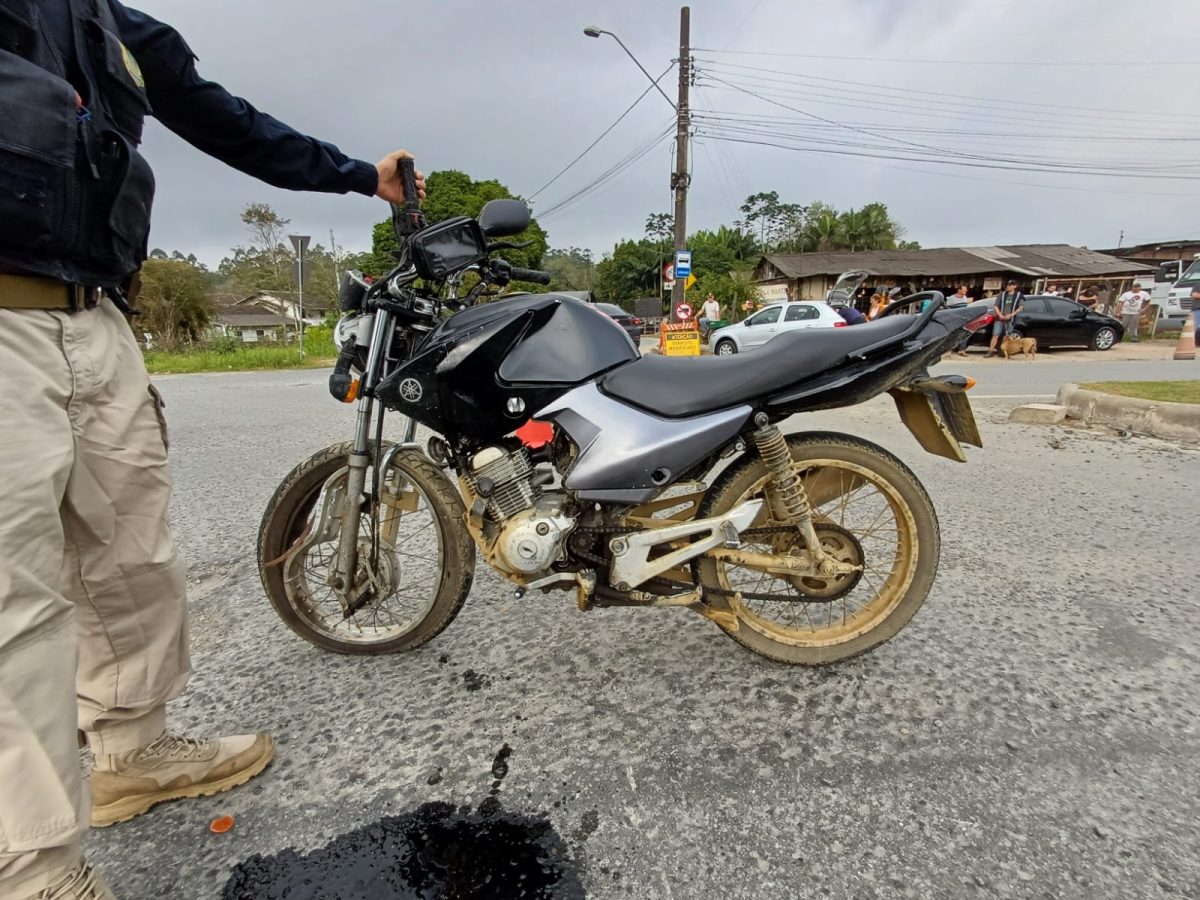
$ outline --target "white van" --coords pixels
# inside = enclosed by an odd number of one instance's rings
[[[1198,254],[1184,271],[1184,260],[1175,260],[1161,263],[1155,273],[1153,286],[1150,292],[1150,304],[1160,307],[1160,324],[1182,325],[1192,307],[1191,292],[1193,288],[1200,285],[1200,254]]]

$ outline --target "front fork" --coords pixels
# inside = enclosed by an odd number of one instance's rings
[[[369,588],[369,578],[360,582],[356,577],[359,561],[359,543],[362,507],[369,499],[373,510],[378,500],[379,482],[396,452],[413,445],[416,432],[416,421],[410,417],[406,422],[403,441],[381,455],[380,443],[371,436],[375,399],[375,389],[380,380],[394,328],[391,315],[386,309],[379,309],[374,327],[362,388],[357,407],[355,435],[349,458],[337,554],[328,581],[339,598],[345,612],[349,615],[358,605],[359,595]],[[369,497],[367,493],[367,472],[373,458],[376,462],[374,479]],[[381,407],[377,425],[382,425],[383,411]]]

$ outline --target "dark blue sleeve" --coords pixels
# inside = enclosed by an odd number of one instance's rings
[[[348,157],[332,145],[300,133],[215,84],[204,79],[195,71],[195,56],[177,31],[141,12],[123,6],[118,0],[108,0],[123,42],[135,57],[144,76],[147,93],[155,118],[198,149],[255,178],[279,188],[337,193],[355,192],[374,195],[378,177],[375,165]]]

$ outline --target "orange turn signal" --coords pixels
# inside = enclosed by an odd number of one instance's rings
[[[357,399],[360,386],[360,379],[353,379],[347,392],[343,402],[348,403],[352,403]]]
[[[965,390],[970,391],[976,384],[976,380],[970,376],[966,376]]]

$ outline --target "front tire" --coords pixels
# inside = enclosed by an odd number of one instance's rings
[[[746,648],[769,659],[790,664],[819,665],[841,661],[873,649],[898,633],[922,605],[936,576],[940,555],[940,533],[935,511],[922,485],[902,462],[882,448],[858,438],[833,433],[812,433],[787,437],[792,456],[811,498],[815,526],[829,536],[828,551],[861,561],[862,575],[844,584],[842,593],[808,579],[790,579],[708,558],[700,558],[694,571],[698,584],[724,592],[707,594],[706,603],[736,613],[739,630],[727,633]],[[709,490],[696,517],[719,516],[751,498],[762,497],[770,475],[758,453],[748,452],[724,471]],[[775,554],[792,552],[797,538],[765,538],[747,541],[748,549]],[[736,591],[780,598],[739,600],[728,595]],[[786,524],[765,519],[766,512],[751,527]]]
[[[1102,326],[1093,334],[1091,342],[1091,349],[1094,351],[1106,351],[1112,349],[1116,342],[1116,330],[1109,326]]]
[[[718,342],[715,348],[715,355],[720,356],[731,356],[738,353],[738,349],[736,343],[730,339],[725,339]]]
[[[365,540],[374,526],[392,539],[383,541],[379,576],[389,575],[390,590],[373,598],[347,618],[324,578],[337,547],[337,538],[310,546],[292,568],[280,560],[301,536],[325,483],[347,464],[352,444],[333,445],[296,466],[278,487],[263,516],[259,534],[258,559],[262,584],[275,611],[292,630],[320,648],[350,654],[384,654],[411,650],[431,640],[455,618],[470,591],[475,563],[474,545],[464,526],[462,501],[453,485],[430,460],[416,450],[396,453],[383,481],[400,486],[400,501],[382,511],[377,523],[364,507],[360,532]]]

